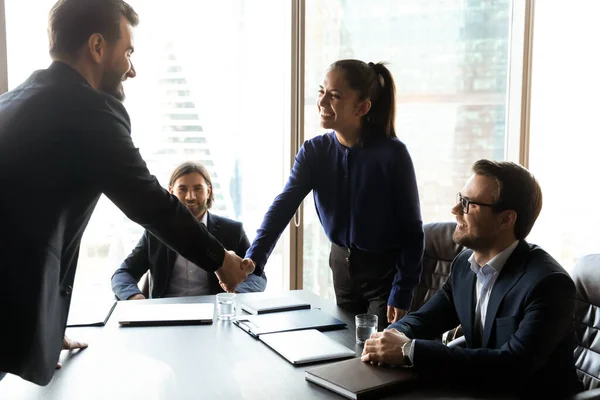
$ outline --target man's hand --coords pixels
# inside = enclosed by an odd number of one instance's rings
[[[137,294],[133,295],[126,300],[145,300],[146,298],[143,294],[139,293],[141,294]]]
[[[387,329],[382,332],[373,333],[370,338],[365,343],[361,359],[362,361],[380,365],[384,364],[393,365],[401,365],[405,364],[404,357],[402,350],[402,346],[410,340],[407,336],[395,329],[389,330]]]
[[[388,305],[387,308],[387,315],[388,323],[392,323],[396,322],[406,315],[409,312],[406,310],[394,307]]]
[[[88,344],[83,342],[79,342],[74,340],[69,339],[68,337],[64,336],[63,341],[62,349],[67,350],[84,349],[88,347]],[[60,369],[62,366],[62,365],[61,361],[57,362],[56,369]]]
[[[221,286],[226,292],[234,293],[239,283],[246,279],[248,266],[244,266],[242,263],[242,259],[232,251],[226,251],[222,266],[218,269],[215,272],[219,280]]]

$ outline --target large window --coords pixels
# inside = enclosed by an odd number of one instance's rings
[[[570,269],[576,260],[583,255],[599,252],[599,236],[596,229],[600,224],[600,214],[597,210],[600,188],[598,184],[600,137],[597,126],[598,104],[597,94],[600,90],[600,58],[596,49],[600,29],[595,20],[600,10],[600,2],[580,1],[536,2],[533,47],[532,81],[529,162],[530,169],[539,180],[543,192],[544,202],[541,214],[530,236],[530,241],[541,246],[560,262],[563,267]],[[560,20],[560,29],[556,28]]]
[[[251,241],[269,205],[282,188],[290,170],[290,145],[299,133],[306,139],[325,133],[318,125],[315,94],[329,64],[344,57],[387,62],[397,82],[397,133],[411,153],[417,174],[424,222],[450,220],[455,196],[470,174],[470,165],[479,158],[515,160],[514,149],[529,151],[529,166],[539,179],[544,192],[544,209],[529,239],[548,249],[567,269],[579,256],[598,250],[592,227],[600,223],[600,218],[586,208],[596,194],[592,171],[599,169],[594,150],[600,146],[600,136],[594,134],[594,90],[600,86],[596,73],[599,62],[592,49],[597,28],[592,19],[600,7],[594,2],[576,0],[585,9],[561,2],[537,2],[534,38],[530,149],[507,135],[507,86],[512,88],[510,99],[520,98],[521,71],[513,65],[522,55],[510,46],[521,33],[521,19],[511,28],[513,8],[523,9],[523,3],[506,0],[304,0],[304,66],[292,66],[292,9],[299,2],[279,0],[225,0],[209,2],[192,0],[153,1],[130,0],[141,16],[141,25],[134,31],[136,50],[133,59],[138,76],[125,84],[134,137],[150,169],[164,186],[174,165],[186,160],[202,161],[213,174],[216,198],[213,212],[242,221]],[[75,292],[110,293],[109,278],[136,243],[143,231],[103,197],[84,236]],[[55,0],[5,0],[7,33],[9,88],[14,88],[35,69],[46,67],[50,63],[46,33],[47,13]],[[324,296],[333,297],[328,259],[330,245],[317,218],[311,194],[304,204],[302,241],[303,287]],[[290,238],[286,230],[267,265],[268,291],[287,288],[290,281]],[[291,132],[292,67],[304,70],[304,132]],[[509,118],[511,135],[518,133],[517,118]],[[512,102],[508,114],[519,108],[519,100]],[[556,30],[557,19],[565,29]]]
[[[481,158],[502,160],[505,156],[505,124],[510,15],[511,5],[509,0],[380,0],[374,1],[306,0],[306,22],[305,139],[322,134],[316,110],[316,93],[328,65],[338,59],[355,58],[368,62],[386,61],[395,79],[397,90],[397,109],[396,128],[400,139],[407,145],[416,169],[424,222],[453,220],[450,210],[454,204],[456,192],[466,183],[472,163]],[[312,197],[304,203],[304,266],[303,279],[304,287],[324,296],[333,298],[332,280],[328,265],[329,243],[318,220]]]
[[[140,16],[140,26],[134,30],[135,53],[132,58],[138,77],[125,83],[126,105],[132,119],[132,135],[151,171],[165,187],[175,165],[188,160],[201,161],[212,174],[215,196],[214,213],[241,221],[251,242],[270,203],[283,186],[289,170],[290,104],[290,3],[278,0],[223,0],[212,2],[185,0],[159,1],[129,0]],[[107,198],[102,197],[84,235],[75,286],[75,296],[111,295],[110,277],[139,240],[144,229],[128,220]],[[34,7],[32,1],[6,0],[9,87],[14,88],[35,69],[44,68],[50,63],[46,32],[47,14],[55,0],[38,0]],[[289,238],[287,230],[267,263],[268,291],[288,288],[289,254]],[[263,18],[270,16],[268,24]]]

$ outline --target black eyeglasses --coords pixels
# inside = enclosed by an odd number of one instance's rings
[[[484,203],[472,201],[462,196],[461,192],[457,193],[457,203],[460,203],[462,207],[463,211],[464,214],[468,214],[470,204],[474,204],[479,206],[483,206],[490,207],[494,209],[498,209],[498,206],[494,204]]]

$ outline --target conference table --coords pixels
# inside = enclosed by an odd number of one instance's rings
[[[186,399],[344,399],[337,394],[305,380],[304,371],[312,366],[294,366],[264,344],[228,321],[220,321],[215,317],[211,325],[132,327],[120,327],[118,322],[119,304],[105,326],[68,328],[66,333],[68,337],[89,343],[88,349],[69,352],[63,351],[60,358],[63,365],[55,374],[51,382],[44,388],[8,374],[0,383],[0,399],[38,400],[123,399],[165,400]],[[304,290],[293,290],[285,293],[310,303],[313,308],[318,308],[348,324],[346,329],[326,331],[326,335],[355,351],[359,357],[363,346],[355,345],[354,316],[330,301]],[[398,399],[483,398],[480,393],[474,398],[448,389],[428,386],[404,391],[385,399]],[[192,297],[145,300],[156,303],[215,303],[215,296]],[[237,294],[237,314],[246,314],[238,308],[240,301],[247,297],[268,297],[276,294],[266,293]]]

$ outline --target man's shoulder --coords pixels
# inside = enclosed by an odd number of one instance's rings
[[[540,276],[557,273],[568,274],[556,259],[555,259],[546,251],[539,246],[522,240],[515,249],[507,261],[507,263],[513,264],[523,264],[527,274]],[[470,271],[469,259],[474,251],[470,249],[465,249],[456,256],[453,262],[453,270],[464,268]]]
[[[123,124],[129,128],[130,126],[130,118],[122,102],[107,94],[94,89],[88,86],[82,85],[70,92],[72,101],[71,103],[66,102],[61,106],[66,107],[82,116],[93,117],[95,121],[102,120],[116,122]],[[67,96],[68,92],[63,94]]]
[[[559,262],[555,259],[546,251],[537,245],[527,243],[527,257],[525,269],[527,274],[541,277],[552,274],[563,274],[569,276],[565,269],[561,266]]]
[[[237,221],[226,217],[220,216],[211,212],[209,213],[210,217],[214,223],[218,223],[221,227],[224,227],[234,229],[242,229],[242,222]]]
[[[23,107],[38,107],[42,104],[46,110],[69,119],[90,121],[90,117],[95,117],[93,123],[103,119],[110,120],[116,120],[129,126],[130,122],[128,114],[122,102],[112,96],[94,89],[81,77],[74,76],[72,72],[67,73],[52,67],[34,72],[27,80],[10,92],[5,94],[5,99],[19,98]]]

